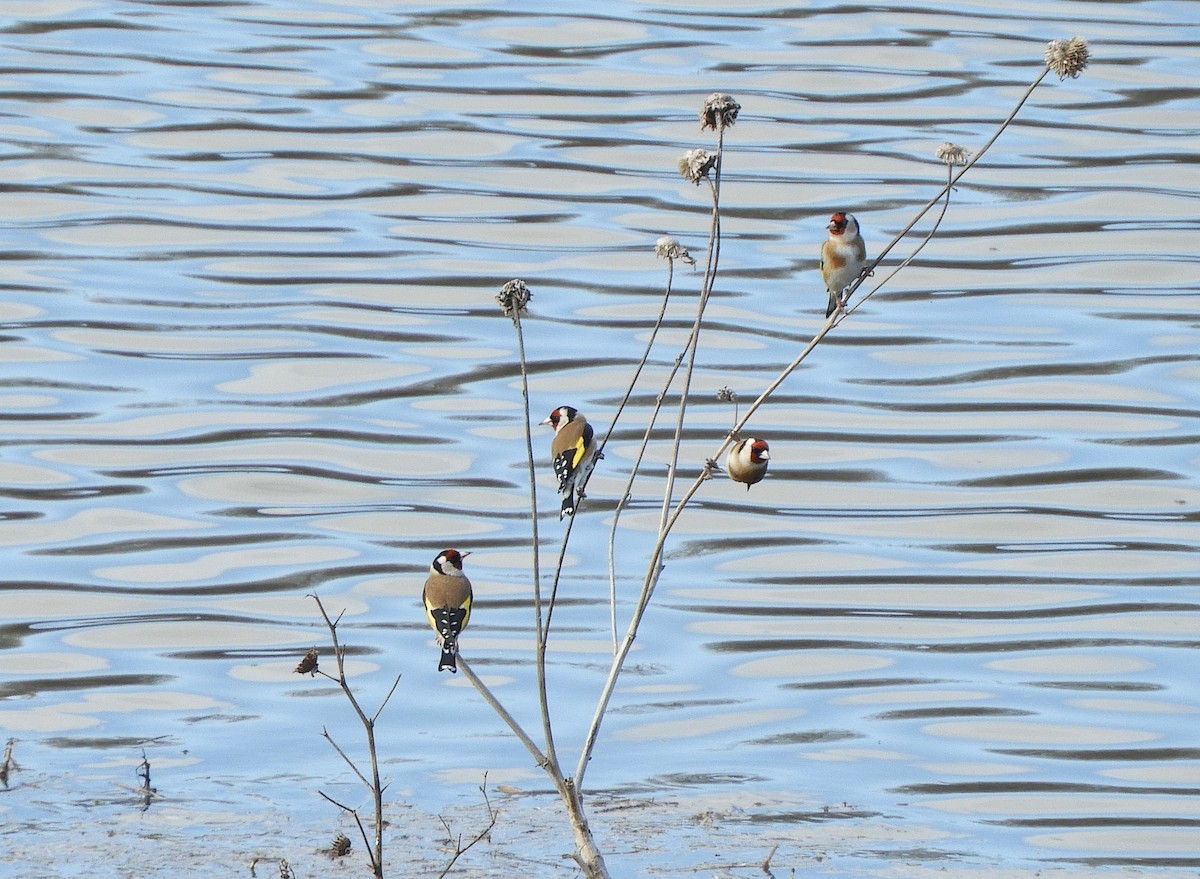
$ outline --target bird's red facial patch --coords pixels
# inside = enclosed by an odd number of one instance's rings
[[[844,232],[848,223],[846,216],[844,212],[836,212],[832,214],[828,228],[832,234],[839,235]]]
[[[759,439],[752,443],[751,448],[751,460],[755,463],[760,463],[769,458],[769,447],[767,441]]]

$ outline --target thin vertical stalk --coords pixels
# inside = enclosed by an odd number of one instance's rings
[[[709,241],[707,250],[706,267],[695,319],[685,350],[688,365],[685,369],[671,452],[668,462],[667,478],[660,520],[660,529],[664,527],[673,494],[684,423],[689,398],[691,381],[694,370],[703,318],[712,289],[719,260],[720,240],[720,221],[719,212],[720,178],[723,154],[723,142],[724,126],[717,126],[717,156],[709,183],[712,200]]]
[[[638,474],[663,398],[661,393],[646,428],[642,444],[632,466],[626,485],[615,507],[610,529],[608,549],[608,563],[610,596],[610,628],[614,654],[618,645],[616,606],[615,544],[618,525],[622,511],[631,497],[633,484]],[[664,320],[673,287],[674,256],[668,247],[665,256],[668,262],[668,275],[661,306],[645,350],[624,398],[610,427],[598,449],[598,454],[603,451],[616,426],[616,421],[631,395],[643,369],[648,360]],[[682,250],[683,257],[694,264],[693,260]],[[668,386],[675,375],[676,366],[668,380]]]
[[[543,604],[541,591],[539,522],[536,487],[536,469],[533,449],[531,408],[529,392],[527,363],[521,319],[522,308],[512,308],[511,316],[517,336],[522,392],[531,516],[533,584],[536,642],[536,662],[539,705],[548,762],[557,768],[558,764],[549,705],[546,675],[546,646],[549,628],[549,615],[552,610],[552,602],[543,621]]]

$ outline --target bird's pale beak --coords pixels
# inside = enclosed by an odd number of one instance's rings
[[[472,554],[471,551],[467,551],[463,552],[460,552],[460,557],[464,558]]]

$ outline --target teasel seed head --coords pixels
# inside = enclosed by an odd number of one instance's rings
[[[944,163],[952,166],[965,164],[969,161],[971,153],[963,147],[949,142],[945,142],[938,147],[935,152],[938,159]]]
[[[1077,78],[1086,67],[1089,61],[1090,53],[1086,39],[1081,36],[1075,36],[1069,39],[1059,39],[1051,41],[1047,46],[1045,54],[1045,64],[1063,80],[1068,77]]]
[[[524,312],[532,295],[524,281],[519,279],[513,279],[506,283],[501,289],[496,298],[505,315],[515,319],[517,315]]]
[[[732,127],[735,123],[739,111],[741,107],[730,95],[722,93],[713,93],[705,100],[700,112],[701,126],[702,130],[709,128],[716,130]]]
[[[717,160],[717,154],[700,148],[687,151],[678,161],[678,166],[681,176],[696,185],[700,184],[701,180],[705,179],[714,166]]]
[[[667,259],[672,261],[678,259],[694,267],[695,261],[686,249],[682,247],[674,237],[668,236],[662,236],[656,242],[655,252],[657,257]]]

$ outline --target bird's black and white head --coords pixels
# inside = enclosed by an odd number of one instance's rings
[[[556,433],[569,423],[580,417],[578,410],[570,406],[559,406],[551,412],[549,416],[541,424],[550,424]]]
[[[831,236],[848,240],[852,240],[859,235],[859,228],[855,217],[851,214],[840,211],[833,213],[827,227]]]
[[[441,552],[431,564],[431,572],[451,576],[465,576],[463,569],[463,560],[470,552],[460,552],[455,549],[446,549]]]

